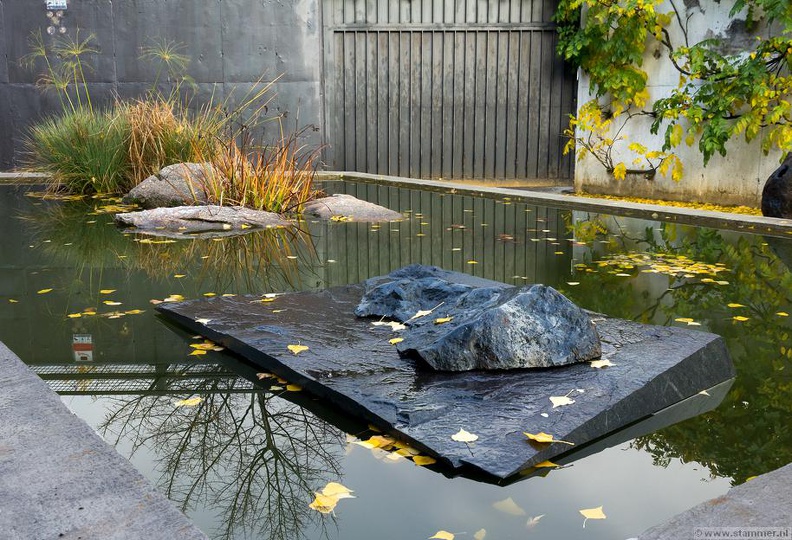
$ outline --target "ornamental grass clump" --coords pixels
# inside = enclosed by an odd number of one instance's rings
[[[219,174],[213,175],[207,187],[208,200],[221,205],[236,205],[279,213],[298,212],[304,203],[316,197],[317,191],[312,188],[321,149],[300,144],[301,131],[288,135],[281,134],[281,138],[272,144],[247,152],[232,138],[222,146],[212,164]]]

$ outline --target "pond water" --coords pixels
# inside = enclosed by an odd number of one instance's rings
[[[377,225],[339,222],[303,223],[300,231],[270,230],[233,238],[169,242],[116,230],[106,201],[51,201],[27,195],[34,187],[0,185],[0,338],[61,395],[64,402],[124,455],[213,538],[332,539],[426,539],[443,529],[464,538],[510,539],[626,539],[749,478],[792,462],[792,360],[790,317],[792,310],[792,244],[782,239],[523,204],[506,199],[489,199],[336,181],[323,186],[329,192],[346,192],[406,213],[405,222]],[[152,299],[310,290],[357,282],[411,263],[425,263],[518,285],[539,282],[554,286],[584,308],[645,323],[686,326],[723,335],[739,374],[725,400],[713,411],[615,446],[538,477],[502,487],[444,475],[354,444],[355,437],[368,437],[367,428],[298,392],[257,387],[256,369],[224,351],[191,356],[193,339],[154,314]],[[309,508],[314,491],[335,480],[354,490],[356,498],[340,500],[334,514],[323,515]],[[601,506],[607,519],[585,521],[579,510]],[[202,396],[200,407],[176,406],[177,400]]]

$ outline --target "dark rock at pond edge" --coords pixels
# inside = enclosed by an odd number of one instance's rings
[[[761,201],[761,210],[763,215],[769,217],[792,219],[792,151],[786,157],[782,164],[774,171],[768,179],[763,189]]]
[[[325,219],[340,218],[347,221],[366,222],[398,221],[404,218],[402,214],[379,205],[358,199],[350,195],[342,194],[337,194],[332,196],[318,199],[306,203],[303,207],[303,215]]]
[[[474,476],[481,473],[502,483],[525,477],[516,473],[547,460],[566,462],[565,455],[582,455],[605,437],[686,399],[709,403],[710,398],[699,393],[733,377],[735,372],[722,338],[713,334],[684,328],[652,326],[598,316],[595,320],[601,341],[603,356],[610,364],[599,369],[586,362],[555,368],[528,370],[445,372],[423,369],[415,359],[401,357],[389,340],[402,334],[385,325],[374,326],[371,319],[358,318],[353,313],[365,290],[361,284],[318,291],[282,294],[262,304],[260,296],[219,297],[159,305],[156,309],[168,318],[246,358],[261,371],[269,371],[301,387],[306,394],[379,429],[437,459],[456,473]],[[438,275],[451,282],[477,286],[500,286],[494,282],[442,270]],[[532,444],[523,433],[550,433],[555,439],[571,443]],[[451,439],[461,428],[478,436],[476,442],[464,443]],[[568,404],[557,406],[550,397],[569,397]],[[307,348],[295,355],[287,346],[297,344]]]
[[[208,203],[207,196],[208,184],[212,179],[212,175],[218,174],[209,163],[177,163],[163,168],[157,173],[149,177],[136,186],[122,198],[125,204],[136,204],[146,209]]]
[[[119,226],[134,227],[141,232],[174,238],[180,238],[244,233],[252,229],[291,226],[290,222],[285,220],[276,213],[259,211],[237,206],[228,207],[211,205],[204,206],[185,206],[173,208],[157,208],[135,212],[115,214],[115,221]]]
[[[438,269],[413,264],[366,285],[366,292],[354,313],[360,317],[373,316],[398,321],[406,325],[402,341],[397,344],[397,350],[404,355],[415,355],[438,371],[493,370],[552,367],[593,360],[601,356],[599,336],[588,314],[552,287],[537,285],[519,288],[491,287],[475,287],[449,281],[438,276]]]

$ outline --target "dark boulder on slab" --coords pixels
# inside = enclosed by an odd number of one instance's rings
[[[763,215],[769,217],[792,219],[792,152],[786,155],[784,162],[770,175],[763,189],[761,201],[761,210]]]
[[[356,316],[374,316],[404,323],[407,327],[397,348],[401,354],[417,356],[434,369],[443,371],[492,370],[552,367],[597,359],[601,354],[601,345],[596,329],[587,313],[551,287],[539,285],[520,288],[480,287],[451,282],[438,276],[431,268],[413,265],[395,272],[387,279],[367,284],[367,290],[355,311]]]
[[[444,372],[422,369],[414,358],[401,357],[389,341],[403,333],[353,314],[365,290],[361,284],[318,291],[283,294],[264,304],[255,296],[218,297],[156,306],[168,318],[242,356],[262,371],[267,370],[301,387],[304,392],[440,460],[457,474],[480,473],[501,483],[523,478],[526,468],[579,451],[670,406],[687,399],[710,400],[699,393],[733,377],[735,372],[722,338],[713,334],[684,328],[651,326],[602,316],[595,319],[607,365],[600,368],[586,362],[554,368],[531,370]],[[451,282],[489,286],[497,284],[462,274],[444,272]],[[524,433],[554,435],[554,439],[571,443],[531,443]],[[479,436],[475,442],[463,443],[451,437],[461,429]],[[289,347],[295,343],[307,347],[296,355]],[[558,404],[558,396],[568,397],[574,403]]]

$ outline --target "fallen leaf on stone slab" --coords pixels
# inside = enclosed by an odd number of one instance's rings
[[[296,355],[304,351],[309,350],[309,348],[310,347],[299,344],[291,344],[287,346],[288,350],[292,352]]]
[[[548,460],[535,464],[534,467],[537,468],[556,468],[560,466]]]
[[[395,345],[403,341],[404,341],[404,339],[399,337],[400,338],[393,338],[389,340],[389,342],[391,345]]]
[[[590,364],[592,368],[601,369],[601,368],[613,366],[613,365],[609,359],[601,359],[599,360],[591,361]]]
[[[549,398],[554,408],[562,406],[574,404],[576,402],[567,396],[552,396]]]
[[[443,317],[439,318],[436,318],[434,322],[437,325],[446,323],[450,322],[453,318],[454,317]]]
[[[406,329],[406,326],[398,322],[394,321],[377,321],[370,323],[374,326],[389,326],[394,331],[398,331]]]
[[[457,433],[451,436],[451,439],[458,442],[462,442],[467,443],[476,441],[478,438],[478,436],[474,434],[468,432],[461,428]]]
[[[210,320],[212,319],[203,318],[199,318],[201,319],[196,319],[196,322],[200,324],[204,324],[205,325],[212,321]]]
[[[708,390],[703,390],[698,393],[699,395],[710,396],[710,394],[706,391]]]
[[[574,443],[566,441],[555,439],[553,435],[542,432],[535,434],[524,432],[524,434],[530,440],[541,443],[560,443],[570,445],[574,445]]]
[[[191,407],[197,405],[203,401],[202,397],[193,397],[181,400],[177,400],[173,402],[174,406],[180,407],[183,406]]]
[[[579,510],[580,514],[584,516],[584,520],[583,527],[585,528],[586,521],[589,519],[606,519],[606,516],[603,511],[603,506],[599,506],[599,507],[587,509],[583,509]]]
[[[416,455],[412,457],[414,464],[421,466],[431,465],[436,463],[436,459],[429,456]],[[400,451],[396,452],[400,454]]]
[[[511,515],[518,516],[522,516],[526,514],[524,510],[518,505],[514,501],[510,496],[504,500],[493,503],[492,507],[497,510]]]
[[[429,540],[435,539],[440,540],[454,540],[455,536],[453,533],[448,532],[444,530],[441,530],[437,532],[433,536],[429,537]]]

